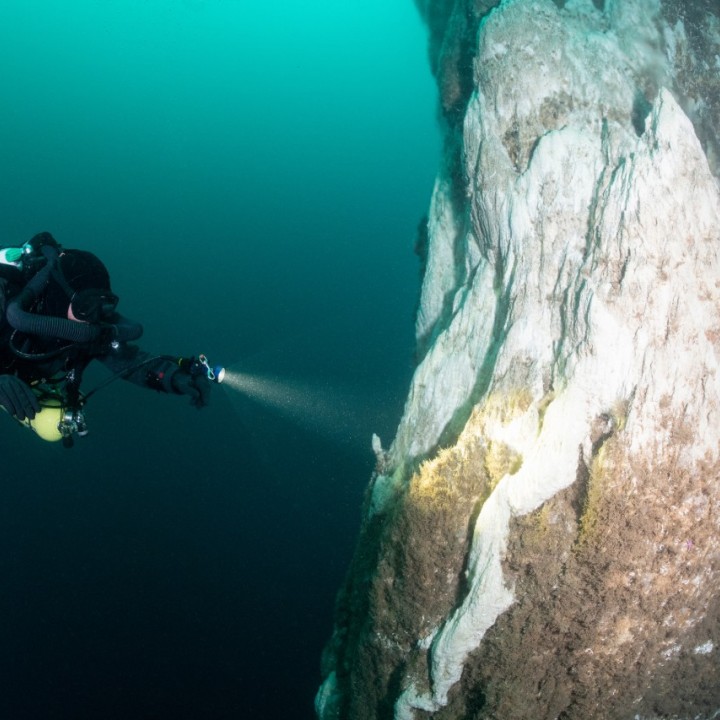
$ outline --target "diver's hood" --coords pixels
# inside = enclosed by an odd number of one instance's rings
[[[50,272],[47,283],[36,305],[33,309],[36,313],[61,317],[67,317],[68,305],[74,303],[75,297],[78,293],[94,290],[95,294],[110,293],[110,277],[105,265],[92,253],[80,250],[61,250],[58,255],[54,267]],[[98,317],[91,319],[78,316],[73,312],[78,319],[98,322],[105,318]]]
[[[45,264],[30,280],[19,294],[8,304],[6,315],[9,325],[17,331],[30,335],[61,339],[80,344],[87,344],[105,340],[122,342],[136,340],[143,334],[142,324],[127,319],[116,312],[117,298],[110,290],[109,276],[103,264],[93,255],[84,251],[67,251],[60,257],[57,247],[50,245],[44,245],[39,249],[46,260]],[[43,299],[42,313],[31,312],[30,308],[41,295]],[[78,320],[70,320],[63,316],[71,304],[80,314],[74,313]]]

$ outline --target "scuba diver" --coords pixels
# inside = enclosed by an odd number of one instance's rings
[[[211,381],[221,382],[223,368],[211,368],[204,355],[194,358],[174,358],[170,356],[152,356],[132,343],[142,335],[143,326],[117,313],[118,296],[112,293],[108,271],[96,256],[86,251],[65,249],[48,232],[37,234],[21,247],[0,249],[0,405],[15,419],[31,427],[46,440],[63,440],[63,445],[72,446],[74,435],[83,436],[87,434],[83,408],[91,394],[118,378],[164,393],[189,396],[191,403],[200,409],[209,403]],[[92,360],[100,360],[114,375],[86,396],[80,389],[84,370]]]

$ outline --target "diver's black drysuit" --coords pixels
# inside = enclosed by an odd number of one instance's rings
[[[142,334],[142,327],[116,313],[114,305],[94,322],[66,319],[68,310],[76,296],[84,290],[91,293],[97,289],[86,286],[99,285],[102,292],[117,299],[110,291],[107,272],[96,256],[80,251],[63,251],[49,233],[40,233],[28,243],[34,257],[27,264],[33,268],[21,270],[0,263],[0,404],[19,420],[32,419],[39,408],[36,395],[30,388],[50,385],[68,396],[70,402],[78,402],[83,370],[93,360],[99,360],[115,375],[141,386],[168,393],[189,395],[193,404],[201,408],[209,401],[210,384],[206,376],[190,374],[178,360],[168,356],[153,356],[131,343]],[[76,277],[66,278],[61,270],[59,258],[72,253],[76,255],[74,269]]]

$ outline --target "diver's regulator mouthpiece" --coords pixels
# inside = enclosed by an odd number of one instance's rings
[[[224,367],[220,365],[211,366],[207,358],[204,354],[200,354],[197,358],[179,358],[178,365],[192,376],[205,375],[209,381],[219,384],[223,382],[226,372]]]

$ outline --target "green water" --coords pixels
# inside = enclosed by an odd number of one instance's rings
[[[306,410],[283,415],[249,399],[241,409],[217,387],[210,407],[198,413],[183,400],[116,383],[94,397],[86,410],[91,434],[71,451],[45,444],[3,417],[0,439],[4,462],[0,524],[1,599],[0,718],[290,718],[310,718],[321,649],[331,630],[333,601],[352,553],[364,486],[372,470],[371,433],[392,439],[412,371],[413,314],[419,288],[418,265],[412,250],[418,223],[426,210],[439,157],[435,88],[426,63],[426,35],[411,0],[361,0],[250,3],[233,0],[7,0],[0,3],[0,244],[20,243],[46,229],[66,246],[92,250],[108,265],[123,314],[144,322],[143,347],[153,352],[195,354],[308,389]],[[336,387],[364,400],[353,410],[338,400],[336,432],[317,433],[311,416],[313,386],[327,409]]]

